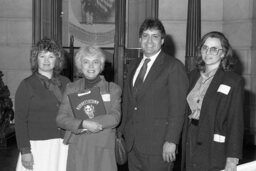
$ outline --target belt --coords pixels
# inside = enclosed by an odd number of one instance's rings
[[[199,125],[199,120],[195,119],[191,119],[190,121],[192,125],[197,126]]]

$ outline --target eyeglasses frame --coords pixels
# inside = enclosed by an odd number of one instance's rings
[[[208,49],[209,51],[210,49],[209,54],[214,55],[218,55],[220,50],[224,50],[222,49],[220,49],[216,47],[209,47],[205,45],[203,45],[200,49],[201,53],[206,54],[208,53]],[[205,49],[203,49],[203,47],[208,47]],[[214,50],[214,51],[211,49],[216,49],[217,51]]]

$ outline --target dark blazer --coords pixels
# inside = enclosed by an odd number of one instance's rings
[[[188,86],[188,81],[184,66],[180,61],[166,54],[162,51],[157,57],[148,74],[141,89],[136,97],[133,92],[132,80],[137,67],[142,59],[135,60],[128,66],[129,68],[124,88],[123,106],[123,113],[122,122],[119,129],[124,135],[128,151],[130,151],[135,143],[138,150],[143,153],[161,155],[163,151],[163,145],[166,141],[178,144],[183,123],[186,103],[186,94]]]
[[[243,130],[243,91],[244,83],[242,77],[232,72],[225,72],[221,69],[218,69],[206,93],[202,104],[198,128],[197,143],[196,151],[193,157],[195,168],[194,170],[200,171],[201,170],[219,170],[224,169],[227,156],[228,157],[242,158]],[[189,124],[188,116],[191,112],[188,106],[186,116],[182,138],[182,168],[184,169],[185,165],[186,143],[187,132]],[[200,76],[200,72],[194,69],[189,76],[190,86],[190,90],[192,90]],[[221,135],[221,139],[217,138]],[[226,140],[222,140],[224,136]]]

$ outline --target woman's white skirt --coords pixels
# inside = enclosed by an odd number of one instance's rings
[[[63,139],[51,139],[49,140],[30,141],[31,146],[31,150],[34,160],[33,171],[66,171],[66,167],[68,150],[68,145],[64,145],[63,143]],[[21,154],[19,154],[19,156],[17,164],[16,171],[29,171],[25,168],[24,168],[21,162]]]

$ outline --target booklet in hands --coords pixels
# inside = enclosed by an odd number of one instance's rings
[[[85,91],[76,93],[70,94],[68,96],[70,103],[71,107],[75,117],[83,120],[90,119],[91,119],[99,115],[103,115],[106,114],[106,111],[102,97],[100,93],[100,88],[98,87],[94,87],[90,89],[86,89]]]

